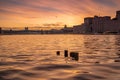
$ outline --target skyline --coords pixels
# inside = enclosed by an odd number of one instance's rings
[[[33,0],[19,0],[21,1],[15,0],[1,0],[0,3],[0,26],[3,27],[23,27],[28,26],[32,27],[36,26],[53,27],[63,27],[65,24],[69,26],[77,25],[83,23],[84,17],[98,15],[103,16],[108,15],[112,17],[116,16],[114,14],[115,11],[119,10],[120,4],[119,6],[120,0],[115,0],[117,1],[111,0]]]

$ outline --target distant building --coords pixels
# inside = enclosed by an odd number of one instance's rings
[[[112,19],[111,18],[110,16],[102,16],[104,17],[98,16],[84,18],[84,23],[82,25],[74,26],[73,27],[73,32],[76,33],[104,33],[108,32],[115,33],[119,33],[120,31],[120,11],[117,11],[116,13],[116,17]]]
[[[85,33],[85,26],[86,25],[83,24],[79,25],[73,26],[73,33],[76,34],[80,34]]]
[[[92,33],[93,31],[92,27],[93,19],[92,17],[86,17],[88,18],[84,18],[84,23],[85,29],[85,33]]]
[[[67,25],[65,25],[63,29],[61,29],[63,33],[73,33],[73,28],[71,27],[67,27]]]
[[[119,21],[120,19],[120,11],[116,11],[116,17]]]
[[[25,31],[28,31],[28,27],[25,27]]]
[[[94,16],[92,23],[92,28],[94,33],[102,33],[106,31],[106,30],[109,31],[107,29],[111,27],[108,27],[109,22],[110,24],[111,17],[110,16],[106,16],[102,17]]]
[[[11,30],[13,29],[7,30],[2,30],[1,26],[0,29],[0,34],[72,34],[70,33],[79,34],[87,34],[102,33],[120,33],[120,11],[116,11],[116,15],[115,18],[111,19],[111,17],[109,16],[100,16],[88,17],[84,18],[84,23],[80,24],[81,25],[76,25],[72,27],[67,27],[67,25],[63,26],[65,27],[59,30],[55,29],[47,30],[29,30],[28,27],[24,27],[26,28],[23,30]]]
[[[67,25],[64,25],[64,28],[67,28]]]

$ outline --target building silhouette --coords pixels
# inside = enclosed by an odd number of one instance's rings
[[[2,32],[2,28],[0,26],[0,34]]]
[[[120,11],[116,11],[116,17],[112,19],[111,18],[110,16],[97,16],[84,18],[84,23],[80,24],[82,25],[73,26],[73,33],[119,33],[120,31]]]
[[[0,34],[2,34],[2,28],[0,26]]]
[[[120,11],[117,11],[116,13],[116,17],[119,21],[120,19]]]
[[[28,31],[29,28],[27,27],[25,27],[25,31]]]
[[[61,32],[66,34],[73,33],[73,27],[67,27],[67,26],[66,24],[62,30],[61,28]]]
[[[0,28],[0,34],[106,34],[110,33],[115,34],[120,34],[120,11],[116,11],[116,13],[115,18],[111,18],[110,16],[100,16],[88,17],[84,18],[84,23],[80,24],[81,25],[76,25],[72,27],[67,27],[67,25],[64,26],[64,28],[57,30],[58,29],[44,30],[29,30],[29,28],[27,27],[24,28],[24,30],[11,30],[13,29],[7,30],[2,30],[2,28]]]

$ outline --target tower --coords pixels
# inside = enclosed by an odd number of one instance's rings
[[[67,28],[67,25],[64,25],[64,28]]]
[[[0,35],[2,32],[2,28],[0,26]]]
[[[120,19],[120,11],[116,11],[116,17],[119,21]]]
[[[25,31],[28,31],[28,27],[25,27]]]

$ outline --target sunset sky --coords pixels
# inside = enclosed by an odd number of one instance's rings
[[[114,17],[115,15],[116,10],[120,10],[120,0],[0,0],[0,26],[3,27],[17,27],[34,26],[41,26],[46,27],[44,26],[51,27],[64,27],[62,26],[66,24],[69,26],[77,25],[82,23],[84,18],[85,17],[97,15],[105,16],[106,15]]]

